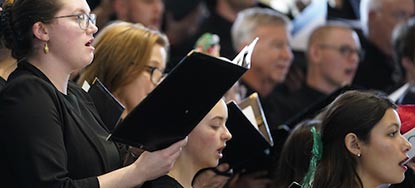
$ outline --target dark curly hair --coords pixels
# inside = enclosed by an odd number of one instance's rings
[[[3,6],[3,10],[0,14],[0,40],[2,45],[12,50],[12,56],[18,60],[20,60],[29,56],[30,56],[33,50],[33,43],[34,36],[32,32],[32,27],[36,22],[40,22],[47,23],[51,21],[58,11],[62,8],[63,4],[61,1],[57,0],[9,0],[4,2]]]

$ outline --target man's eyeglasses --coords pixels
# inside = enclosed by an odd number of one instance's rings
[[[69,15],[54,17],[55,19],[59,18],[76,17],[80,28],[83,30],[86,30],[90,25],[88,24],[92,23],[94,26],[96,23],[96,15],[94,14],[80,13],[82,14]]]
[[[363,58],[363,54],[364,54],[362,50],[360,49],[356,49],[346,45],[337,46],[325,44],[323,44],[319,45],[319,47],[327,49],[330,49],[338,51],[341,55],[347,58],[351,57],[354,53],[355,54],[357,55],[359,59]]]
[[[150,79],[153,84],[157,85],[164,77],[165,76],[162,70],[160,70],[160,68],[152,66],[146,66],[146,70],[150,73]]]

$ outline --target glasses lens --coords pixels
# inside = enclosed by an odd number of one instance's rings
[[[157,68],[155,69],[154,70],[152,74],[152,78],[151,78],[153,83],[156,84],[158,84],[162,78],[163,77],[163,73],[158,69]]]
[[[94,14],[89,14],[91,15],[85,14],[81,14],[78,16],[79,24],[81,29],[86,30],[89,26],[90,21],[94,26],[96,23],[96,15]]]
[[[82,14],[78,15],[78,20],[80,28],[84,30],[87,28],[88,24],[88,16],[87,18],[86,14]]]

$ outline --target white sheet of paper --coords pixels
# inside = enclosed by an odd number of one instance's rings
[[[247,108],[242,109],[242,111],[249,120],[254,126],[257,129],[259,129],[258,124],[256,120],[254,112],[252,107],[250,106],[245,107]]]

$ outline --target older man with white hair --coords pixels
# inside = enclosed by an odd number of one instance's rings
[[[361,0],[360,11],[363,32],[362,43],[363,48],[365,51],[365,55],[360,64],[354,82],[356,84],[371,89],[377,89],[389,93],[403,82],[401,64],[394,62],[393,57],[394,52],[391,40],[392,32],[396,25],[409,19],[415,12],[414,0]]]

